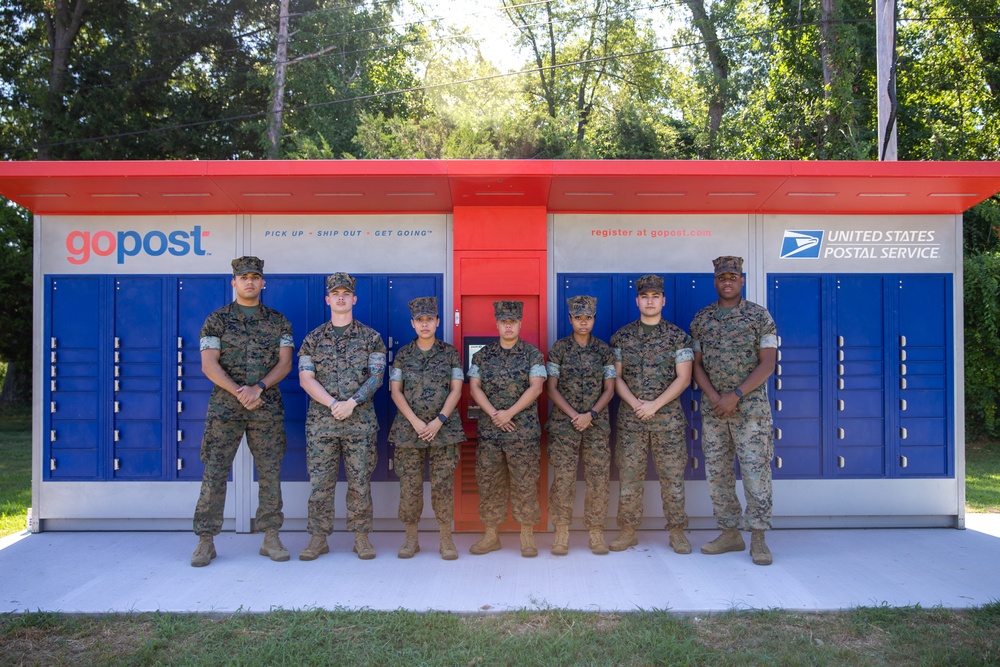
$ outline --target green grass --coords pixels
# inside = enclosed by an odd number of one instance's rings
[[[474,616],[437,612],[274,611],[266,614],[235,614],[222,617],[194,614],[125,614],[74,616],[40,613],[0,615],[0,652],[6,664],[73,665],[107,664],[130,665],[166,664],[207,665],[613,665],[708,665],[727,667],[757,665],[991,665],[1000,660],[1000,603],[967,610],[872,607],[839,613],[799,614],[780,611],[735,612],[698,616],[681,616],[658,610],[630,613],[592,613],[547,609]]]
[[[967,511],[996,513],[1000,512],[1000,443],[980,441],[966,444],[966,503]]]
[[[31,415],[22,413],[0,415],[0,537],[22,531],[26,526],[26,512],[31,503]]]

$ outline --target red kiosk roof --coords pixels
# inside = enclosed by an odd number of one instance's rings
[[[298,214],[385,213],[448,213],[460,206],[541,206],[554,213],[605,213],[958,214],[1000,191],[1000,162],[586,161],[527,160],[303,160],[299,161],[93,161],[0,163],[0,194],[35,213],[46,215],[137,215],[265,213]]]

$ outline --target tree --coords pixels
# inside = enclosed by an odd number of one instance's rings
[[[32,319],[32,221],[26,211],[9,203],[0,205],[0,358],[8,363],[8,367],[0,398],[0,403],[29,404],[31,395]]]

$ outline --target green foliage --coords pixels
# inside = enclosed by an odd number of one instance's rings
[[[966,258],[964,264],[965,336],[965,415],[967,435],[971,439],[983,436],[993,439],[1000,438],[1000,416],[997,412],[997,406],[1000,401],[1000,253],[985,253]]]
[[[27,211],[8,203],[0,203],[0,359],[18,364],[25,368],[30,368],[32,335],[32,249],[33,239],[31,218]]]

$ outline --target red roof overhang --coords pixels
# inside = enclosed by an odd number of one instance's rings
[[[390,213],[449,213],[459,206],[541,206],[554,213],[607,213],[958,214],[1000,191],[1000,162],[595,161],[495,160],[304,160],[300,161],[152,161],[0,162],[0,194],[39,215],[129,215],[266,213],[297,214]]]

